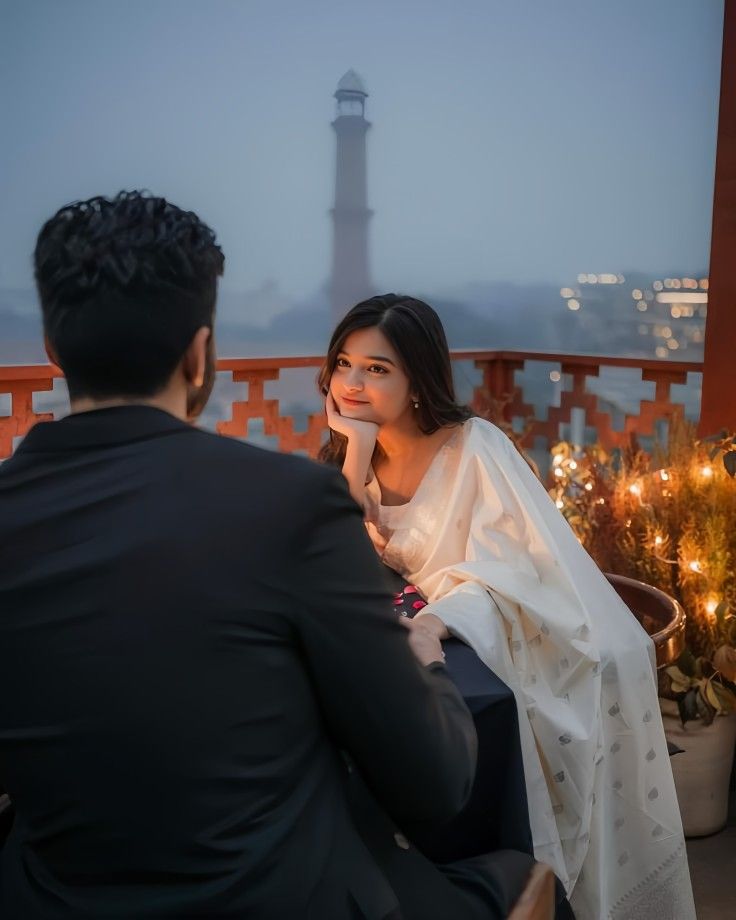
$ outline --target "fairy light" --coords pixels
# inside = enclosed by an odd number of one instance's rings
[[[662,536],[660,535],[656,535],[654,539],[654,545],[657,547],[661,547],[664,541]]]
[[[641,496],[641,487],[637,482],[629,486],[629,492],[633,495],[637,497]]]
[[[576,461],[575,460],[571,460],[569,464],[569,468],[573,471],[577,469],[578,465]]]
[[[554,471],[554,475],[558,478],[562,478],[564,476],[564,472],[559,466],[557,467],[556,467]]]
[[[557,499],[555,503],[557,508],[560,510],[564,507],[564,503],[561,499]]]
[[[700,472],[704,479],[708,479],[712,478],[713,474],[713,468],[709,465],[705,465],[701,468]]]
[[[702,574],[702,566],[699,560],[691,560],[687,565],[690,571],[698,574]]]
[[[601,497],[596,500],[596,503],[600,505],[604,505],[605,503],[605,498]]]
[[[715,615],[716,610],[718,606],[718,599],[712,595],[706,600],[705,607],[706,611],[710,617]]]
[[[552,462],[554,467],[560,466],[564,459],[564,454],[558,453],[554,455]]]
[[[659,471],[660,480],[664,482],[669,481],[670,477],[669,473],[665,470],[663,469]]]
[[[593,490],[593,485],[590,481],[584,485],[585,490],[589,492]]]

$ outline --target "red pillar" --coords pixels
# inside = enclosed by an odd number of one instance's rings
[[[699,432],[703,435],[713,434],[724,428],[736,432],[736,0],[725,0],[721,85],[713,212],[708,313],[706,322],[703,385]]]

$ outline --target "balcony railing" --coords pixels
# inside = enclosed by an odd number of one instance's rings
[[[702,363],[532,352],[467,350],[452,352],[459,395],[485,417],[512,426],[521,445],[533,452],[545,452],[561,437],[585,444],[597,440],[608,449],[624,444],[633,433],[644,441],[665,434],[668,421],[678,415],[698,419]],[[287,452],[299,451],[314,457],[326,431],[325,418],[313,382],[322,356],[219,359],[218,384],[204,423],[223,434],[253,440]],[[38,421],[54,418],[69,410],[61,373],[51,365],[0,366],[0,414],[2,410],[2,394],[9,394],[9,411],[0,417],[0,459],[11,455],[15,440],[23,435]],[[247,392],[236,392],[243,383]]]

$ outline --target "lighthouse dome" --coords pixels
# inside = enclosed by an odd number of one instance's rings
[[[342,76],[338,83],[335,95],[344,93],[359,94],[365,97],[368,95],[365,85],[361,77],[357,74],[355,70],[350,69]]]

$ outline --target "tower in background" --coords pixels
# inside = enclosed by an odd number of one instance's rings
[[[370,124],[365,117],[365,101],[368,94],[360,77],[351,68],[340,80],[334,95],[337,101],[336,119],[331,123],[336,135],[336,159],[334,207],[331,212],[333,220],[333,239],[330,295],[332,318],[336,324],[354,304],[372,295],[373,291],[370,279],[368,250],[368,229],[372,212],[367,206],[366,137]]]

